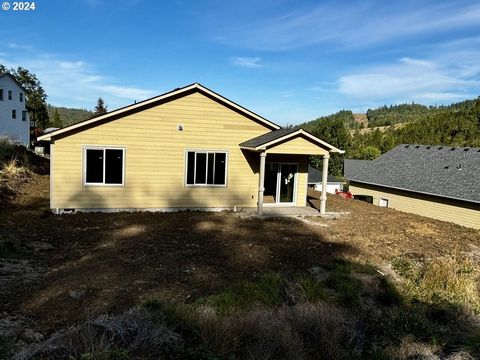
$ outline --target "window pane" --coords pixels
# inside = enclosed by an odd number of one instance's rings
[[[12,110],[12,119],[16,119],[16,110]]]
[[[213,153],[208,153],[208,165],[207,180],[207,184],[214,184],[214,160],[215,154]]]
[[[123,180],[123,150],[115,149],[106,149],[105,176],[105,184],[122,184]]]
[[[226,154],[224,153],[216,153],[215,156],[215,171],[214,184],[219,185],[225,185],[226,160]]]
[[[4,98],[4,94],[3,89],[0,89],[0,100],[2,100],[3,102]]]
[[[103,183],[103,150],[86,149],[86,183]]]
[[[194,179],[195,159],[195,152],[188,152],[187,155],[187,184],[194,184]]]
[[[205,153],[197,153],[196,156],[196,175],[195,184],[205,184],[206,182],[206,164],[207,154]]]

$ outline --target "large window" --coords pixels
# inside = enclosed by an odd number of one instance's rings
[[[85,185],[124,185],[124,161],[125,149],[119,148],[100,148],[96,147],[94,148],[85,148],[84,159],[84,181]]]
[[[226,186],[227,166],[227,152],[209,151],[186,151],[186,185],[191,186]]]

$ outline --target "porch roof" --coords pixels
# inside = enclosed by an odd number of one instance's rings
[[[240,144],[239,143],[240,148],[255,151],[262,151],[273,148],[282,144],[284,144],[300,138],[305,142],[305,154],[311,153],[310,149],[313,144],[320,148],[329,152],[340,153],[344,153],[344,151],[339,149],[304,130],[300,128],[292,128],[288,129],[282,128],[283,129],[274,130],[254,138],[248,140]]]

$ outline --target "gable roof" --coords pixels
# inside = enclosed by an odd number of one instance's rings
[[[2,78],[6,76],[10,77],[23,91],[26,91],[22,84],[20,84],[20,83],[14,76],[9,73],[0,73],[0,78]]]
[[[315,183],[321,183],[322,181],[322,176],[323,172],[309,165],[308,170],[308,184]],[[327,179],[327,183],[341,183],[343,182],[336,177],[330,174],[328,174]]]
[[[298,136],[302,136],[308,139],[309,141],[317,143],[333,152],[340,153],[344,153],[344,151],[339,149],[304,130],[300,128],[284,128],[272,131],[246,141],[238,145],[242,148],[252,150],[261,150],[267,147],[275,144]]]
[[[344,176],[348,178],[351,175],[355,174],[362,167],[366,165],[372,161],[370,160],[365,160],[349,159],[345,159],[344,162]]]
[[[126,113],[134,113],[156,105],[162,103],[170,101],[177,98],[182,97],[195,92],[199,92],[216,101],[240,113],[249,118],[262,124],[266,127],[272,130],[281,128],[282,127],[226,98],[198,83],[194,83],[184,87],[175,89],[171,91],[143,101],[135,103],[83,121],[43,135],[37,138],[39,140],[48,140],[59,135],[76,130],[80,131],[87,126],[94,126],[105,121],[113,120]]]
[[[366,163],[346,176],[348,180],[368,184],[377,185],[402,190],[476,203],[480,203],[480,148],[416,145],[401,144],[375,160]]]

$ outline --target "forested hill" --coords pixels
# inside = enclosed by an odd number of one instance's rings
[[[62,107],[57,107],[51,104],[47,104],[47,109],[50,121],[52,126],[57,127],[62,127],[70,125],[89,118],[93,116],[93,112],[85,109],[70,108]],[[58,124],[58,118],[61,121]],[[54,114],[57,112],[58,116]],[[54,120],[57,118],[57,121]]]
[[[474,105],[475,100],[467,100],[461,102],[452,104],[447,106],[428,106],[413,103],[396,105],[384,106],[374,109],[368,109],[366,113],[368,121],[368,127],[388,126],[390,125],[415,121],[437,112],[447,111],[462,110],[470,108]]]
[[[343,110],[337,113],[298,125],[337,147],[346,151],[345,158],[366,159],[373,159],[388,151],[397,145],[402,143],[440,145],[464,147],[480,147],[480,96],[479,98],[465,101],[445,106],[431,107],[415,104],[407,104],[380,108],[368,111],[369,121],[377,121],[376,125],[381,125],[385,118],[393,124],[405,121],[404,127],[387,126],[382,132],[378,130],[362,133],[358,131],[350,131],[364,126],[359,125],[351,111]],[[332,156],[332,174],[341,175],[343,163],[340,156]],[[312,159],[313,165],[317,165],[318,159]]]

